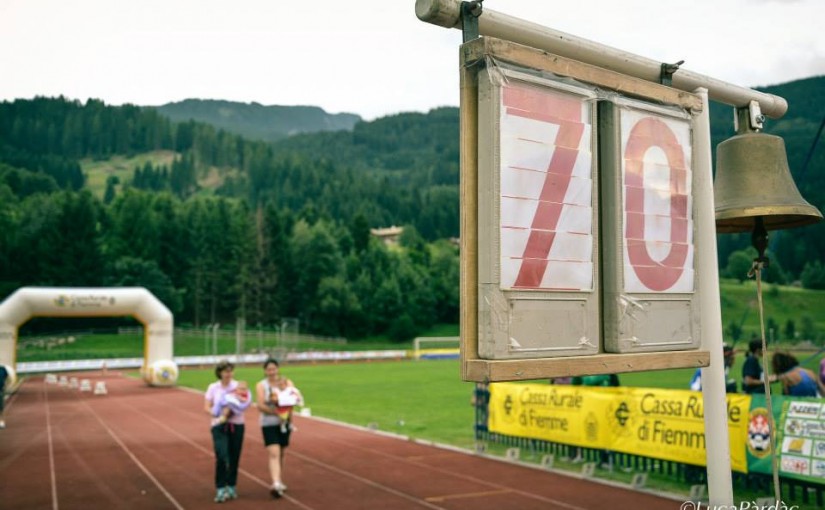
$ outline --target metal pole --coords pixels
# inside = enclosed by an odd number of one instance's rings
[[[245,318],[240,318],[240,317],[236,319],[236,362],[240,362],[240,357],[243,352],[244,347],[245,325]]]
[[[694,92],[702,97],[704,108],[696,120],[694,134],[694,170],[696,174],[694,196],[697,203],[696,225],[697,243],[695,251],[697,271],[702,275],[699,281],[699,291],[702,298],[700,317],[703,335],[703,348],[710,352],[710,366],[702,369],[701,377],[704,408],[708,494],[710,507],[733,506],[733,495],[728,428],[725,379],[723,353],[723,336],[718,271],[713,188],[709,110],[707,89],[699,88]]]
[[[214,324],[213,325],[212,331],[213,345],[213,355],[216,356],[218,355],[217,336],[217,331],[219,327],[220,323],[216,323]]]
[[[485,8],[478,19],[480,35],[494,37],[539,49],[561,56],[653,82],[659,83],[663,63],[581,38]],[[738,107],[747,106],[752,99],[758,101],[763,114],[778,119],[786,113],[788,105],[784,98],[732,84],[680,68],[673,76],[672,87],[689,92],[699,88],[707,88],[710,99]],[[443,27],[461,29],[461,0],[416,0],[416,15],[420,20]]]

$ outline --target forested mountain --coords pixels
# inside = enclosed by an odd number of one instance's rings
[[[170,103],[155,108],[158,112],[174,121],[181,122],[192,120],[206,123],[252,140],[272,142],[300,133],[312,133],[324,131],[351,130],[355,124],[361,120],[360,116],[348,113],[330,114],[316,106],[267,106],[256,103],[244,103],[216,100],[188,99],[180,102]]]
[[[436,322],[456,322],[458,313],[458,250],[447,240],[427,244],[422,234],[432,241],[458,235],[457,179],[448,185],[432,183],[427,175],[415,176],[433,157],[413,158],[417,166],[394,172],[362,172],[328,157],[252,141],[199,122],[174,123],[153,109],[132,106],[112,107],[96,101],[39,98],[0,103],[0,299],[24,285],[88,286],[105,285],[146,285],[186,324],[229,323],[242,316],[250,324],[279,324],[282,317],[300,317],[303,331],[354,337],[383,333],[404,340]],[[134,155],[153,151],[178,153],[170,165],[136,167],[127,183],[110,180],[103,201],[88,192],[79,162],[106,159],[114,155]],[[406,225],[400,248],[388,247],[370,236],[369,227]],[[452,144],[457,144],[457,116],[453,115]],[[417,122],[427,123],[427,115],[416,115]]]
[[[282,317],[300,317],[303,330],[352,336],[389,332],[398,338],[409,337],[434,322],[458,320],[458,255],[456,246],[446,240],[459,234],[458,171],[460,143],[457,108],[393,115],[370,122],[358,121],[351,129],[290,136],[273,143],[250,140],[219,127],[196,121],[174,122],[155,109],[132,106],[111,107],[93,99],[83,103],[62,98],[39,98],[0,103],[0,300],[21,285],[145,285],[175,312],[179,321],[198,325],[213,322],[231,323],[240,315],[250,323],[278,324]],[[825,76],[765,88],[788,99],[790,110],[780,121],[768,121],[766,129],[785,138],[791,169],[802,194],[820,210],[825,209],[825,141],[818,144],[806,168],[802,169],[825,111]],[[801,280],[804,286],[825,289],[825,224],[771,234],[771,281]],[[169,155],[169,163],[140,165],[120,180],[110,175],[102,200],[88,192],[83,167],[115,157],[159,152]],[[749,235],[719,235],[722,274],[740,278],[749,262]],[[713,145],[733,134],[731,107],[713,104],[711,110]],[[401,248],[389,248],[369,236],[369,228],[406,225]]]

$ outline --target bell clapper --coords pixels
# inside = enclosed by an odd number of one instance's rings
[[[763,217],[759,216],[755,217],[754,226],[751,236],[752,245],[757,251],[758,256],[754,260],[754,264],[761,263],[761,268],[765,268],[769,266],[769,259],[765,254],[768,244],[768,233],[765,227]]]

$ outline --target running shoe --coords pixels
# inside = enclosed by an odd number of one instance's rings
[[[226,488],[218,488],[214,500],[217,503],[222,503],[228,500],[228,493]]]
[[[227,499],[237,499],[238,495],[237,494],[236,487],[234,486],[229,486],[225,489],[227,489]]]

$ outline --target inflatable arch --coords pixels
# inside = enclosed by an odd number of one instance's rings
[[[12,294],[0,304],[0,362],[16,371],[16,349],[18,328],[32,317],[89,317],[132,316],[144,325],[144,360],[141,372],[146,383],[157,386],[170,386],[175,384],[178,376],[178,368],[173,359],[173,315],[165,305],[146,289],[141,287],[97,288],[66,288],[22,287]]]

